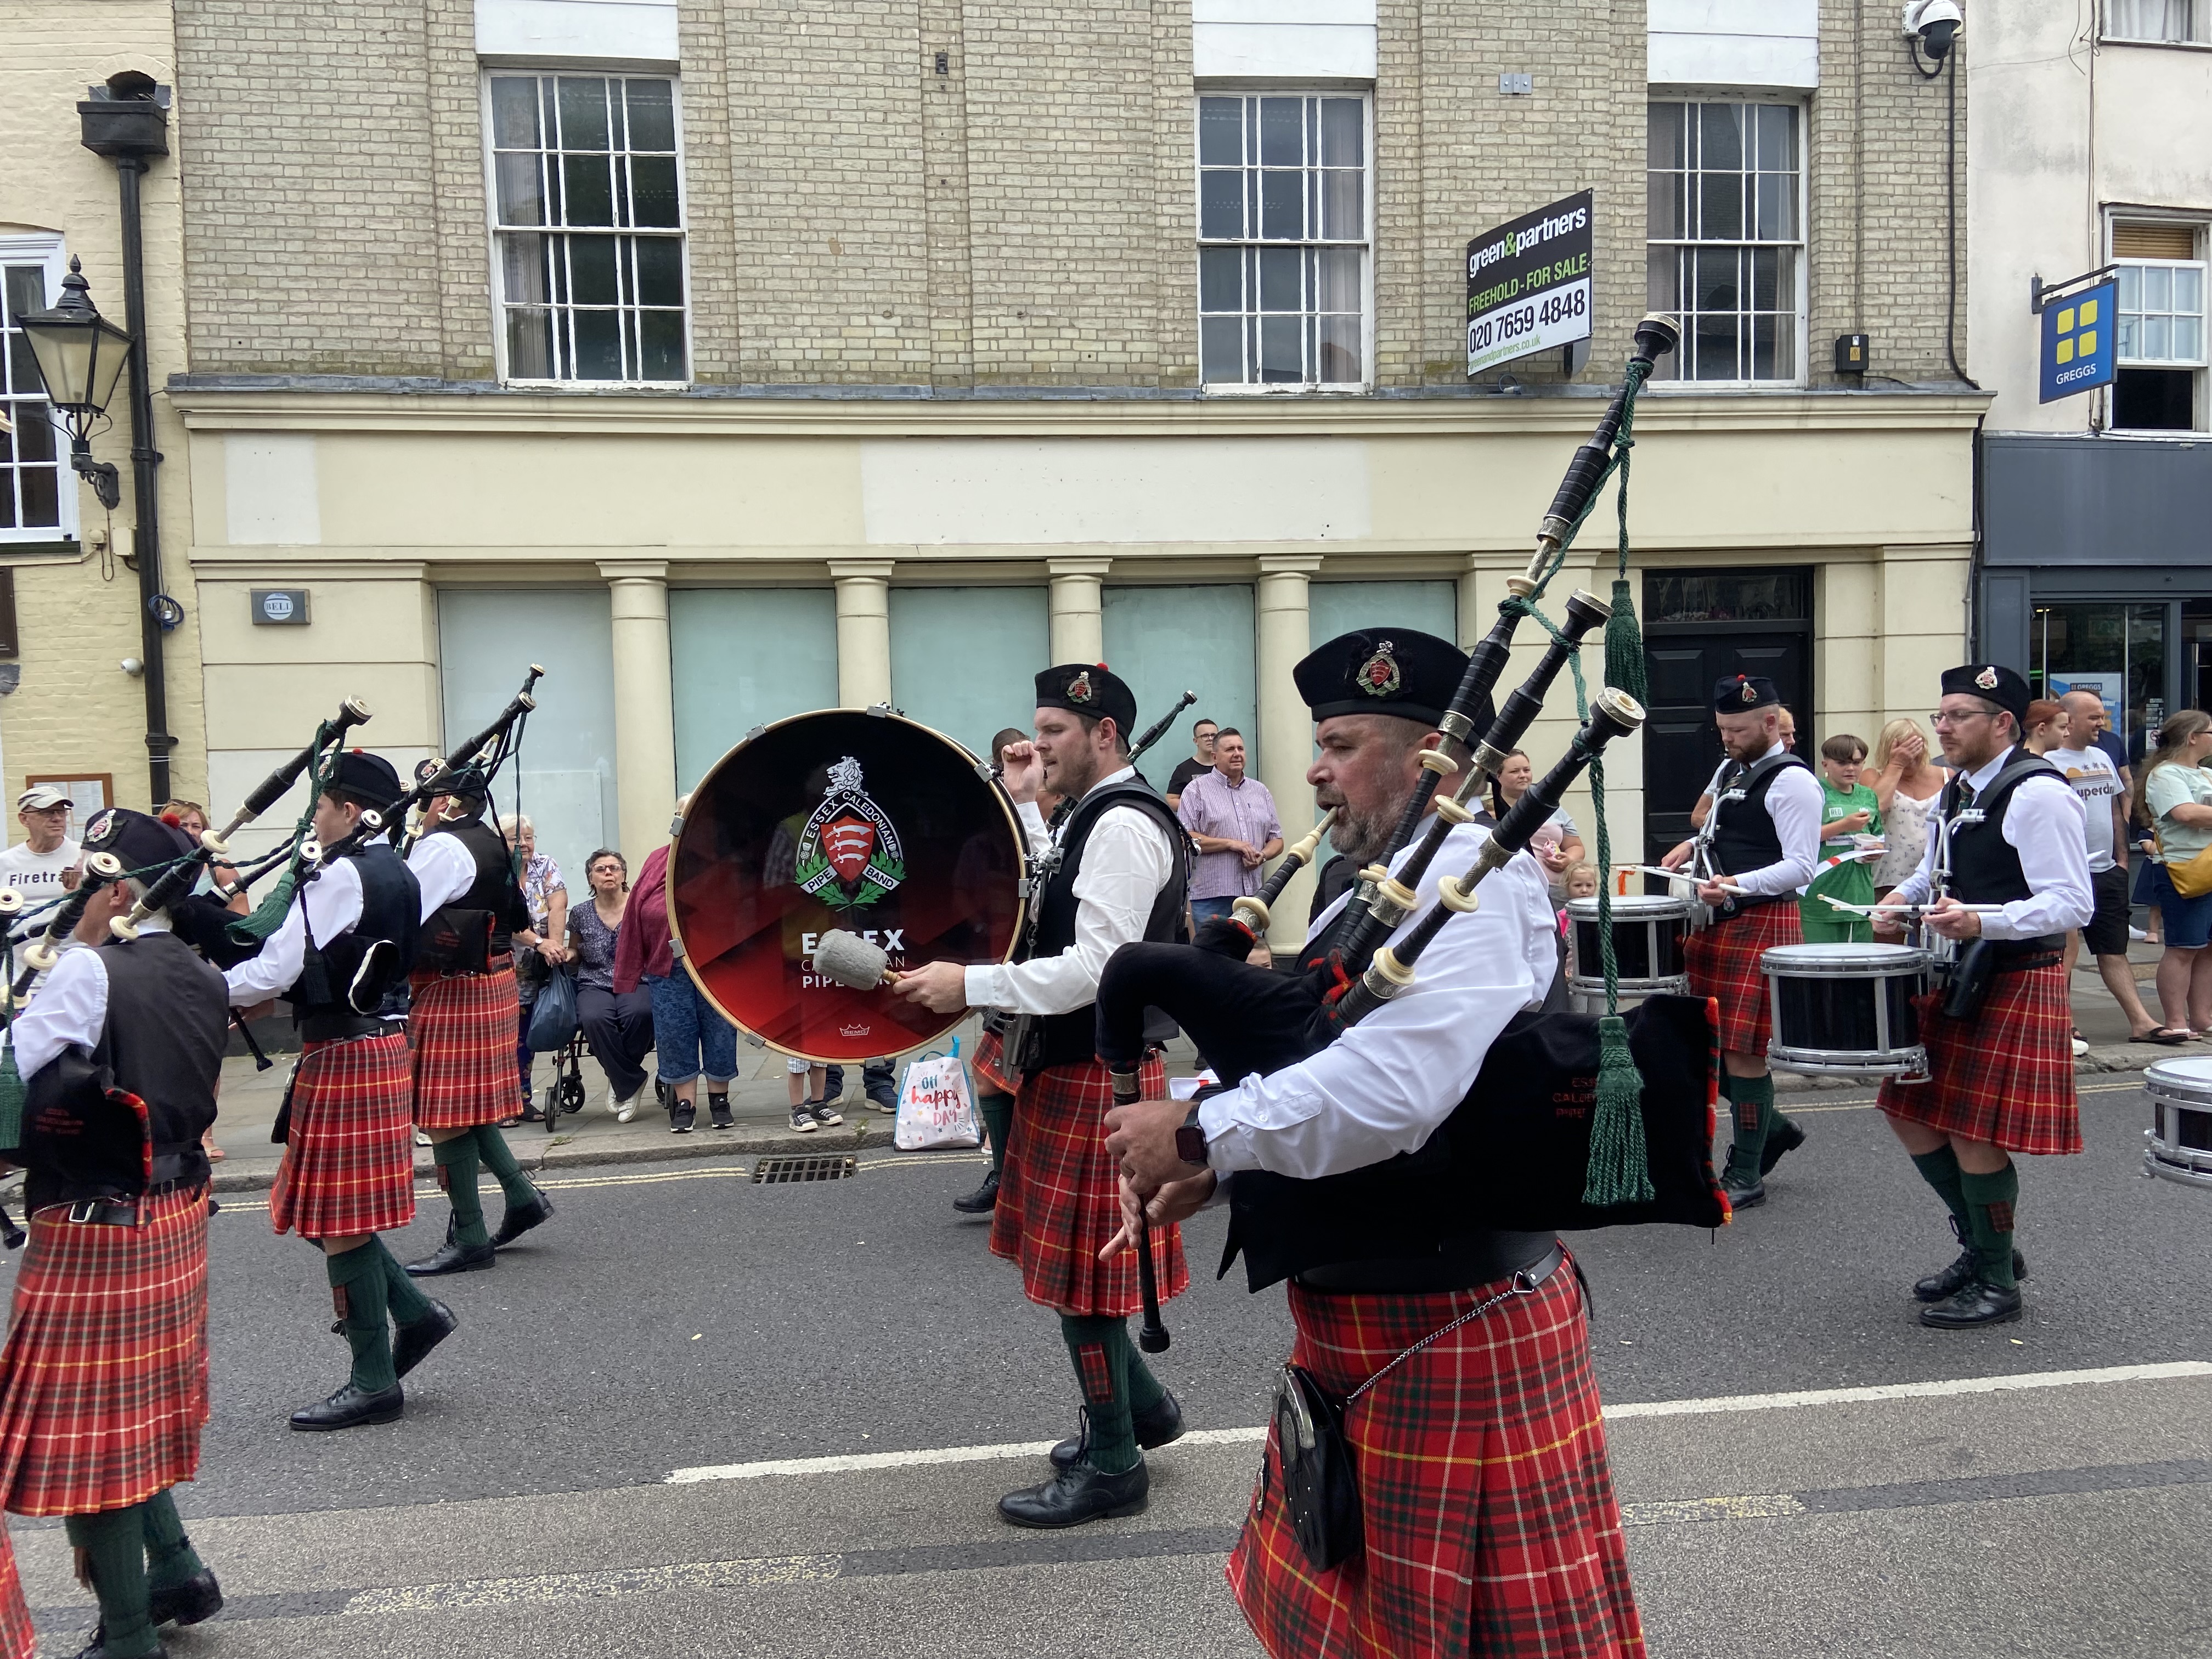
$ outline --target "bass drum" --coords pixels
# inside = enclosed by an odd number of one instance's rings
[[[822,933],[841,927],[883,946],[895,971],[941,958],[969,963],[1005,962],[1022,935],[1024,843],[1011,799],[965,750],[935,731],[896,714],[835,710],[797,716],[755,731],[711,769],[693,793],[667,864],[667,915],[684,965],[704,994],[733,1024],[783,1052],[819,1062],[847,1062],[895,1054],[944,1039],[968,1017],[932,1013],[883,989],[854,991],[811,971],[811,951]]]

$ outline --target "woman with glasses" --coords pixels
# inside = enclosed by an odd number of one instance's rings
[[[609,1079],[607,1108],[619,1123],[634,1119],[647,1081],[642,1061],[653,1045],[652,997],[644,987],[620,994],[614,989],[614,966],[629,890],[626,860],[614,848],[600,848],[591,854],[586,864],[590,900],[570,913],[570,939],[577,970],[577,1005],[579,1022],[590,1050]]]
[[[2171,869],[2191,863],[2212,846],[2212,775],[2203,767],[2212,751],[2212,714],[2189,708],[2175,713],[2159,728],[2157,746],[2136,771],[2132,800],[2138,819],[2151,825],[2154,842],[2149,888],[2163,921],[2164,952],[2158,965],[2156,982],[2165,1026],[2149,1035],[2151,1042],[2165,1042],[2212,1035],[2212,892],[2190,898],[2176,889]]]

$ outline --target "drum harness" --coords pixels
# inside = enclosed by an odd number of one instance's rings
[[[1735,761],[1734,773],[1717,772],[1713,806],[1692,838],[1692,873],[1703,881],[1728,881],[1730,874],[1719,870],[1711,854],[1723,803],[1744,800],[1754,785],[1787,764],[1802,763],[1786,748],[1748,765]],[[1788,894],[1732,897],[1717,908],[1692,897],[1692,927],[1700,932],[1719,917],[1733,917],[1760,904],[1795,896]]]
[[[1942,993],[1942,1012],[1951,1019],[1971,1019],[1979,1008],[2000,966],[2002,942],[1979,936],[1963,944],[1926,928],[1924,908],[1911,922],[1915,941],[1930,953],[1932,978]],[[1952,874],[1952,831],[1955,823],[1978,824],[1984,821],[1984,809],[1974,803],[2007,794],[2019,779],[2038,769],[2053,769],[2045,759],[2021,750],[2005,763],[1982,792],[1970,792],[1963,774],[1956,774],[1946,786],[1936,817],[1936,855],[1931,870],[1929,908],[1947,898]],[[2008,965],[2016,968],[2045,965],[2041,959],[2032,957]],[[1943,800],[1953,805],[1950,812],[1941,810]]]

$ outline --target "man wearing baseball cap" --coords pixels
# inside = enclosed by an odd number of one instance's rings
[[[29,787],[17,797],[18,818],[25,831],[25,839],[0,854],[0,885],[15,889],[27,905],[58,898],[75,884],[75,872],[81,860],[81,847],[68,836],[69,818],[75,804],[63,789],[50,783]]]

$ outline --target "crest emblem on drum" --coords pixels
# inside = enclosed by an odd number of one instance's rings
[[[1974,682],[1977,686],[1985,690],[1996,689],[1999,679],[1994,665],[1983,667],[1975,677]]]
[[[801,890],[836,909],[865,908],[902,884],[906,875],[897,831],[889,817],[863,787],[862,767],[849,755],[827,768],[828,785],[822,800],[810,817],[799,840],[794,878]]]
[[[1394,656],[1395,642],[1385,639],[1358,672],[1357,681],[1362,690],[1373,696],[1385,697],[1396,694],[1402,684],[1401,672]]]
[[[1071,702],[1087,703],[1093,700],[1095,694],[1087,669],[1079,672],[1068,684],[1065,694]]]

